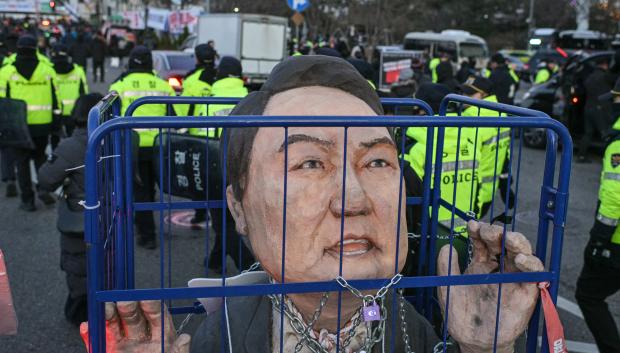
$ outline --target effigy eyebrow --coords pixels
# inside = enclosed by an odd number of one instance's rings
[[[396,148],[396,146],[392,139],[389,137],[379,137],[381,138],[376,138],[370,141],[366,142],[362,142],[358,145],[362,148],[370,149],[371,148],[377,145],[384,144],[386,144]]]
[[[294,134],[287,137],[287,141],[283,142],[278,151],[279,152],[283,152],[285,147],[299,142],[305,142],[318,144],[325,147],[332,147],[334,144],[334,142],[303,134]]]

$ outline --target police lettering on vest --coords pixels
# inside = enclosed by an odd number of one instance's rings
[[[36,125],[51,124],[53,116],[53,96],[56,89],[54,81],[56,77],[54,70],[51,66],[39,62],[30,79],[27,79],[18,73],[16,68],[13,64],[5,66],[0,69],[0,87],[2,87],[0,94],[3,97],[17,99],[25,101],[27,105],[27,123],[30,125]]]
[[[451,204],[454,199],[456,208],[464,212],[471,211],[475,204],[475,198],[477,193],[479,180],[479,160],[480,153],[475,149],[477,148],[469,134],[471,130],[461,129],[459,138],[459,128],[444,128],[444,136],[441,172],[435,170],[436,160],[435,156],[437,145],[437,130],[435,132],[431,173],[439,172],[441,181],[440,192],[441,198]],[[425,174],[426,148],[426,128],[408,128],[406,134],[417,141],[403,158],[408,161],[415,172],[420,178],[424,178]],[[440,207],[438,215],[438,222],[448,230],[454,221],[454,226],[450,231],[466,235],[466,221],[457,216],[452,214],[452,210],[445,207]],[[433,187],[434,178],[431,178],[431,187]]]

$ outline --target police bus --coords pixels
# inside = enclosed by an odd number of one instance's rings
[[[411,32],[406,34],[403,45],[403,49],[408,50],[418,50],[427,52],[432,57],[437,57],[440,52],[448,53],[454,63],[460,64],[465,60],[469,58],[475,58],[477,67],[484,67],[489,56],[489,52],[486,41],[482,38],[466,31],[458,30],[445,30],[439,33],[433,32]]]

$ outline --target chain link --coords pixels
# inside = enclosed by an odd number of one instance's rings
[[[446,349],[450,346],[453,346],[453,343],[448,341],[447,341],[444,343],[443,341],[436,344],[433,350],[433,353],[443,353],[445,349],[446,353],[448,350]]]
[[[241,274],[248,273],[246,272],[251,272],[259,268],[260,266],[260,262],[255,262],[247,269],[242,271]]]
[[[306,334],[304,337],[310,336],[310,333],[322,312],[323,309],[326,304],[329,297],[329,292],[325,292],[321,298],[319,303],[319,307],[315,311],[311,320],[307,325],[306,330]],[[295,348],[295,353],[300,352],[303,347],[303,338],[299,340]]]
[[[179,326],[179,327],[176,331],[177,335],[181,334],[186,325],[190,322],[191,319],[194,315],[194,313],[189,313],[182,322]]]
[[[366,295],[362,294],[359,290],[349,284],[343,277],[339,276],[336,279],[337,283],[350,292],[358,298],[363,300],[364,304],[381,299],[386,295],[389,289],[395,285],[401,280],[403,276],[401,274],[397,274],[391,278],[389,283],[381,288],[377,291],[376,295]]]
[[[404,290],[400,288],[399,292],[400,296],[399,301],[399,311],[401,322],[401,329],[404,343],[405,347],[405,353],[412,353],[410,343],[410,336],[409,338],[406,322],[405,300],[404,295]]]
[[[299,352],[305,343],[312,353],[329,353],[318,341],[310,335],[311,328],[306,326],[306,324],[289,308],[287,303],[282,304],[278,295],[269,295],[273,305],[279,313],[282,308],[283,308],[285,316],[289,319],[291,326],[296,333],[301,336],[300,339],[295,348],[295,352]],[[323,301],[327,293],[325,293],[322,298],[318,308],[313,316],[318,319],[323,308],[321,304],[325,305],[326,299]]]

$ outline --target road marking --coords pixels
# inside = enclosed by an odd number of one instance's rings
[[[561,309],[562,309],[582,319],[584,319],[583,313],[582,312],[577,304],[561,296],[558,296],[557,302],[557,306]]]
[[[599,351],[596,345],[595,344],[576,341],[566,340],[567,348],[568,352],[590,353],[599,353]],[[540,335],[538,338],[539,347],[542,341],[542,337]]]

